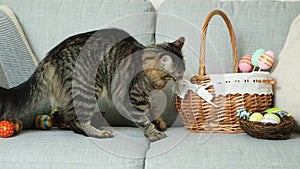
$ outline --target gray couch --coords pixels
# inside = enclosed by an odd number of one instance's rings
[[[170,168],[174,169],[209,168],[300,168],[300,135],[295,133],[287,140],[266,140],[253,138],[246,134],[189,133],[184,127],[174,107],[174,100],[170,84],[164,91],[167,101],[164,115],[170,127],[166,132],[168,138],[155,142],[150,142],[144,138],[143,133],[130,122],[117,113],[111,104],[102,104],[104,108],[111,113],[106,114],[107,121],[111,124],[115,137],[107,139],[98,139],[85,137],[66,130],[53,129],[45,131],[30,129],[22,131],[19,135],[9,138],[0,138],[0,169],[33,169],[38,168],[69,169],[143,169],[161,169]],[[201,25],[206,15],[213,9],[221,9],[229,16],[235,29],[238,45],[239,56],[253,53],[256,49],[263,48],[273,50],[277,56],[283,47],[292,22],[300,13],[300,2],[275,2],[270,0],[260,1],[236,1],[196,0],[183,1],[177,0],[165,0],[157,13],[149,1],[139,0],[132,0],[128,1],[118,0],[111,1],[105,0],[78,0],[74,1],[66,0],[0,0],[0,5],[5,5],[12,9],[20,23],[31,47],[38,61],[41,61],[48,51],[68,36],[81,32],[106,27],[118,27],[126,30],[133,35],[146,46],[155,42],[171,41],[183,35],[187,39],[183,51],[186,58],[187,69],[186,77],[198,73],[199,46]],[[221,19],[215,19],[211,24],[208,31],[207,64],[208,73],[226,73],[232,71],[232,60],[230,52],[230,44],[227,31]],[[1,85],[7,87],[16,86],[30,76],[34,69],[33,58],[27,55],[27,59],[33,62],[10,63],[1,63],[0,68]],[[32,122],[35,115],[49,111],[49,107],[44,105],[39,112],[28,113],[28,116],[24,118],[26,128],[32,128]],[[15,76],[8,74],[12,70],[16,74],[23,73],[21,79],[15,80]],[[24,71],[19,66],[24,64],[32,68]],[[14,62],[15,58],[1,55]]]

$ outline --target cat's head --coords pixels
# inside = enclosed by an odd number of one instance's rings
[[[144,54],[143,57],[143,67],[144,69],[148,69],[147,71],[147,75],[153,82],[157,83],[158,88],[163,88],[167,82],[169,80],[173,79],[174,81],[178,81],[182,79],[185,71],[185,65],[182,53],[182,48],[184,44],[185,40],[183,37],[182,37],[172,42],[166,42],[161,44],[153,45],[152,45],[146,49]]]

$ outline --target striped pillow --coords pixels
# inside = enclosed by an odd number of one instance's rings
[[[38,62],[32,51],[19,23],[16,17],[12,11],[8,7],[4,6],[0,6],[0,86],[8,88],[14,87],[18,85],[28,79],[35,69]]]

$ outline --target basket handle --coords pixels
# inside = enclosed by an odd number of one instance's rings
[[[233,58],[234,66],[234,73],[238,73],[238,60],[237,51],[235,34],[233,28],[229,19],[226,15],[225,13],[220,10],[215,10],[211,12],[210,12],[207,17],[206,17],[202,26],[201,38],[200,45],[200,58],[199,65],[200,65],[199,69],[199,73],[200,77],[204,78],[205,73],[206,75],[205,68],[205,55],[206,43],[206,39],[207,29],[209,22],[213,16],[218,15],[219,15],[222,17],[226,24],[229,31],[231,41]]]

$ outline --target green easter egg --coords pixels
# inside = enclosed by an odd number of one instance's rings
[[[264,119],[264,116],[260,113],[256,112],[252,114],[251,115],[249,119],[249,121],[254,121],[259,122]]]
[[[267,109],[263,112],[270,113],[276,113],[283,110],[281,109],[283,108],[274,107],[272,108]]]
[[[275,114],[268,113],[264,115],[264,118],[271,119],[275,120],[278,124],[282,122],[281,121],[280,117]]]
[[[259,49],[255,51],[252,56],[251,60],[252,64],[256,67],[258,67],[258,61],[260,57],[264,52],[265,54],[265,50],[263,49]]]

